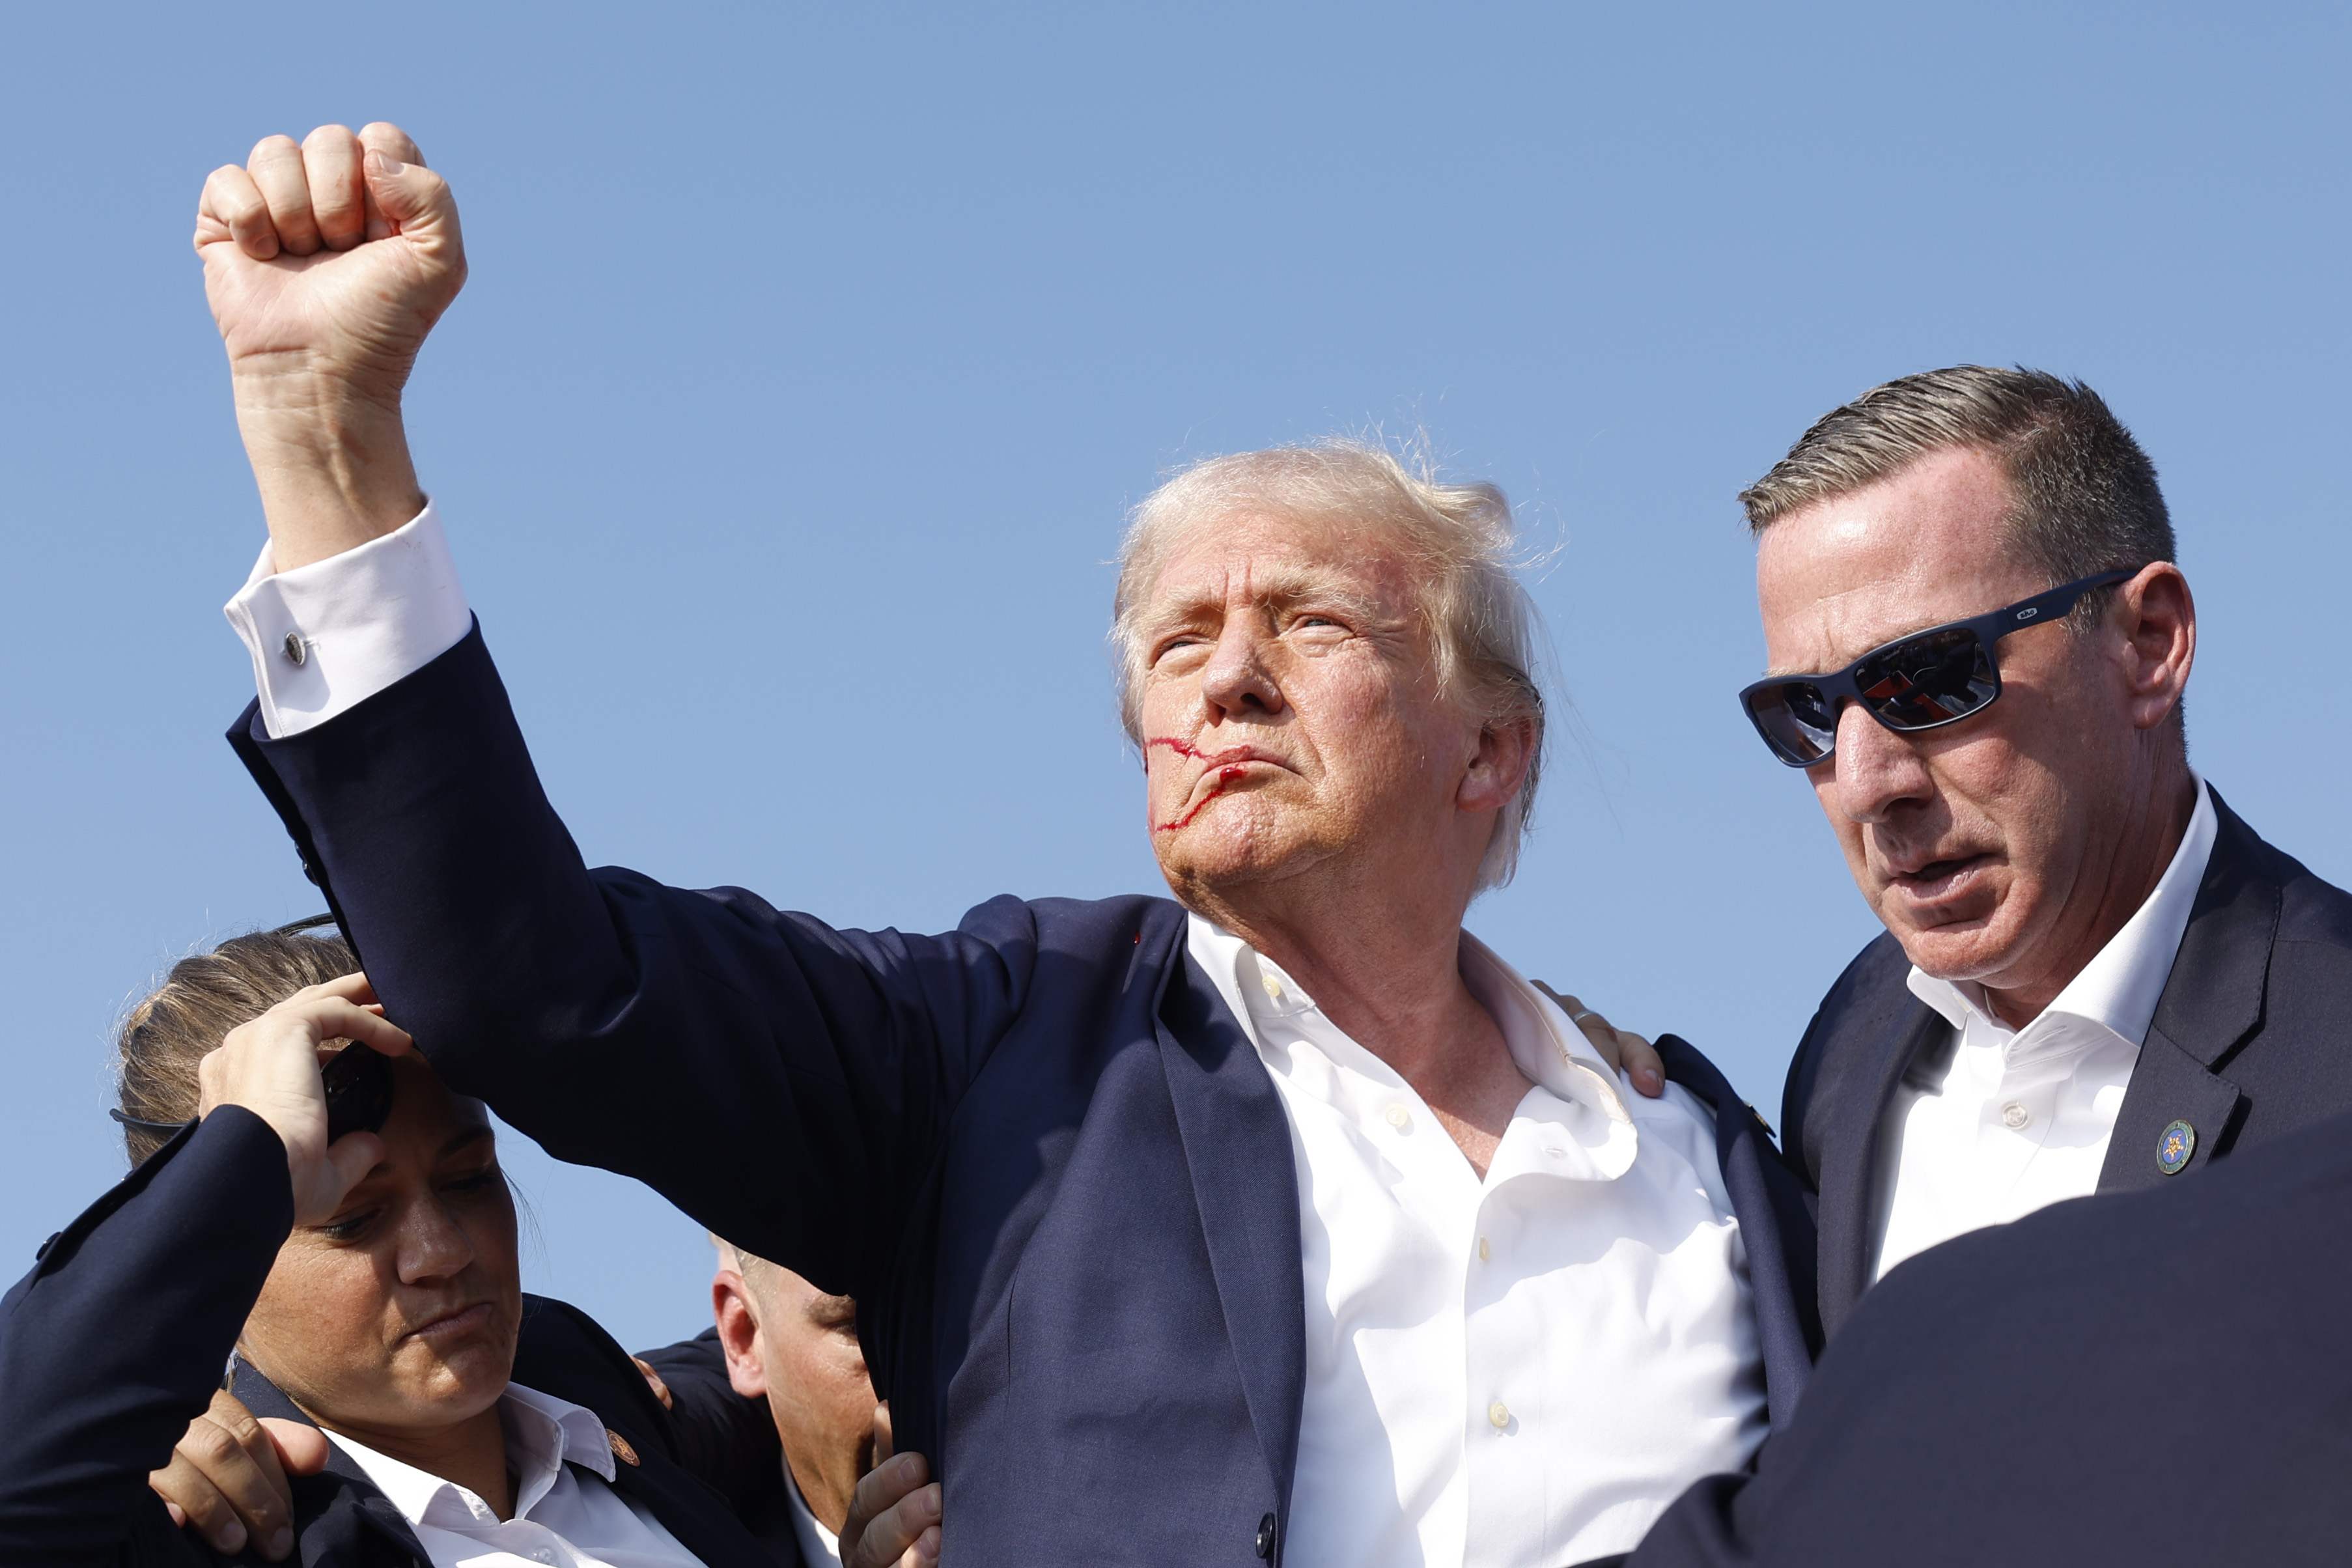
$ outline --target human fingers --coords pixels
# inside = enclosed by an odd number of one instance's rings
[[[358,134],[363,149],[380,153],[385,158],[406,165],[425,166],[425,159],[414,141],[397,125],[379,121],[367,124]],[[367,239],[373,240],[386,237],[398,231],[379,207],[373,190],[370,189],[366,195]]]
[[[1657,1098],[1663,1095],[1664,1079],[1662,1058],[1647,1037],[1629,1031],[1614,1030],[1619,1046],[1621,1068],[1644,1097]]]
[[[341,997],[361,1005],[373,1005],[378,1000],[364,973],[352,973],[307,987],[296,993],[282,1005],[317,996]]]
[[[314,216],[302,149],[286,135],[272,135],[257,143],[247,160],[247,169],[268,206],[272,222],[286,253],[300,256],[315,253],[320,247],[319,228]]]
[[[399,126],[391,122],[374,121],[363,126],[357,138],[364,147],[377,151],[404,163],[424,166],[426,161],[416,142]]]
[[[674,1408],[674,1397],[666,1382],[653,1365],[640,1357],[632,1356],[631,1360],[645,1379],[651,1392],[665,1409]]]
[[[261,1117],[285,1145],[298,1224],[318,1224],[338,1207],[351,1189],[382,1156],[384,1145],[373,1133],[352,1132],[330,1145],[328,1111],[318,1047],[338,1037],[353,1042],[347,1049],[374,1048],[394,1056],[410,1049],[409,1037],[372,1007],[355,1001],[348,984],[338,994],[325,994],[327,987],[314,987],[229,1032],[221,1045],[199,1061],[199,1116],[207,1117],[225,1105],[236,1105]]]
[[[1603,1016],[1589,1008],[1574,994],[1559,992],[1540,980],[1531,982],[1566,1013],[1598,1054],[1613,1069],[1625,1074],[1638,1092],[1648,1098],[1659,1098],[1664,1089],[1662,1061],[1645,1037],[1614,1028]]]
[[[324,1469],[331,1450],[326,1436],[318,1428],[302,1422],[276,1417],[261,1417],[260,1425],[275,1445],[281,1468],[289,1476],[313,1475]]]
[[[256,260],[268,260],[279,254],[279,239],[271,223],[268,206],[249,173],[239,165],[224,165],[209,175],[201,196],[196,240],[199,249],[224,237],[232,240],[245,255]]]
[[[332,124],[315,128],[304,141],[300,152],[309,185],[310,205],[321,244],[330,250],[343,251],[358,245],[364,239],[367,218],[365,188],[362,167],[363,150],[356,135],[346,126]]]
[[[150,1485],[217,1552],[233,1554],[252,1541],[267,1561],[282,1561],[292,1549],[292,1495],[273,1436],[231,1394],[216,1390],[206,1414],[191,1422],[164,1469],[151,1473]]]
[[[446,182],[421,163],[409,163],[375,148],[369,148],[364,163],[369,192],[387,235],[398,235],[407,239],[424,258],[451,268],[461,281],[464,265],[456,204]],[[376,237],[375,224],[371,222],[370,237]]]
[[[927,1564],[937,1562],[941,1520],[941,1488],[928,1479],[928,1467],[919,1453],[895,1456],[859,1481],[841,1538],[844,1568],[892,1568],[910,1563]]]
[[[1539,979],[1531,983],[1553,1001],[1586,1037],[1592,1047],[1613,1070],[1620,1068],[1621,1063],[1615,1031],[1600,1014],[1586,1007],[1576,995],[1558,991]]]

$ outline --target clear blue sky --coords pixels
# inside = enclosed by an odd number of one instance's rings
[[[384,117],[405,124],[459,193],[474,270],[411,390],[415,445],[553,796],[589,857],[689,884],[736,882],[841,923],[941,928],[982,897],[1157,889],[1101,646],[1120,516],[1171,464],[1332,431],[1424,429],[1455,468],[1501,481],[1549,559],[1538,584],[1570,710],[1521,879],[1470,921],[1507,956],[1637,1026],[1686,1034],[1774,1115],[1782,1068],[1820,994],[1874,930],[1801,778],[1769,760],[1731,700],[1760,662],[1748,546],[1733,499],[1817,414],[1883,378],[1958,361],[2032,363],[2089,379],[2144,437],[2164,475],[2204,623],[2189,720],[2196,761],[2259,828],[2336,881],[2352,880],[2337,679],[2345,578],[2347,16],[2342,7],[2009,5],[1404,6],[14,6],[0,24],[0,104],[15,237],[0,253],[0,542],[9,591],[0,941],[0,1277],[121,1173],[106,1086],[109,1029],[154,973],[195,943],[316,908],[282,834],[218,737],[250,693],[248,665],[218,614],[263,537],[188,237],[202,177],[267,133]],[[700,1327],[707,1256],[693,1227],[640,1188],[514,1149],[547,1236],[530,1277],[648,1343]]]

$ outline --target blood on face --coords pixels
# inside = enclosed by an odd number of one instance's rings
[[[1189,825],[1229,784],[1244,777],[1244,770],[1241,764],[1248,759],[1253,749],[1245,745],[1213,753],[1203,753],[1189,743],[1179,739],[1162,737],[1149,741],[1146,747],[1166,747],[1179,756],[1202,762],[1204,773],[1214,769],[1213,787],[1177,820],[1154,825],[1154,832],[1173,832]]]

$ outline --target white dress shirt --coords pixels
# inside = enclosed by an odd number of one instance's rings
[[[1720,1176],[1709,1113],[1676,1085],[1659,1101],[1628,1094],[1556,1006],[1465,932],[1463,969],[1530,1083],[1483,1183],[1420,1098],[1384,1063],[1342,1034],[1287,977],[1240,941],[1195,918],[1190,947],[1257,1046],[1289,1117],[1298,1176],[1306,1308],[1307,1389],[1285,1561],[1300,1568],[1544,1568],[1629,1549],[1691,1479],[1744,1466],[1766,1433],[1763,1376],[1742,1239]],[[268,732],[285,735],[319,724],[406,676],[462,638],[471,621],[435,510],[430,506],[402,530],[342,554],[273,577],[268,551],[226,613],[252,652]]]
[[[423,667],[467,636],[472,617],[436,512],[429,501],[422,512],[403,528],[360,547],[289,572],[276,573],[272,545],[266,543],[246,584],[224,609],[252,658],[266,731],[276,739],[314,728]]]
[[[1883,1216],[1874,1279],[1921,1250],[1975,1228],[2012,1221],[2048,1205],[2095,1193],[2115,1123],[2158,1000],[2168,980],[2214,841],[2218,819],[2200,777],[2197,804],[2181,844],[2154,891],[2124,926],[2043,1010],[2022,1029],[2012,1029],[1986,1008],[1981,986],[1936,979],[1913,967],[1908,987],[1952,1026],[1942,1048],[1924,1053],[1910,1069],[1886,1113]]]
[[[509,1463],[518,1479],[512,1518],[502,1521],[478,1495],[332,1432],[328,1437],[361,1468],[409,1522],[435,1568],[700,1568],[700,1563],[656,1519],[611,1489],[616,1462],[601,1420],[585,1408],[511,1383],[499,1406]]]
[[[787,1462],[780,1459],[797,1539],[806,1568],[839,1568],[840,1561],[838,1537],[816,1519],[801,1491]]]
[[[1253,1038],[1287,1111],[1298,1178],[1306,1310],[1307,1389],[1284,1561],[1297,1568],[1539,1568],[1628,1550],[1690,1480],[1743,1467],[1766,1431],[1763,1381],[1741,1238],[1720,1176],[1708,1112],[1677,1085],[1660,1101],[1630,1095],[1556,1006],[1465,931],[1462,969],[1530,1084],[1482,1181],[1426,1105],[1392,1068],[1339,1031],[1286,973],[1237,938],[1194,915],[1190,950]]]

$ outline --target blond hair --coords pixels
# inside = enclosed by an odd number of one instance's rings
[[[1360,440],[1336,438],[1201,460],[1165,482],[1134,510],[1121,546],[1112,637],[1118,660],[1122,720],[1130,741],[1142,745],[1139,703],[1146,660],[1139,624],[1151,587],[1175,548],[1198,526],[1246,512],[1335,519],[1372,530],[1403,552],[1415,567],[1419,614],[1431,641],[1439,694],[1483,726],[1528,722],[1535,739],[1520,789],[1501,814],[1476,879],[1478,891],[1505,885],[1515,872],[1541,770],[1545,728],[1543,698],[1534,673],[1539,622],[1516,569],[1517,531],[1509,504],[1499,488],[1483,481],[1444,482],[1424,462],[1412,468],[1384,447]]]
[[[142,1162],[170,1139],[168,1128],[195,1118],[200,1101],[199,1064],[230,1032],[308,987],[358,972],[358,963],[341,937],[303,935],[305,929],[328,923],[324,916],[289,927],[232,937],[173,964],[159,987],[134,1006],[117,1033],[116,1067],[119,1109],[134,1124],[125,1124],[127,1152],[134,1166]]]

